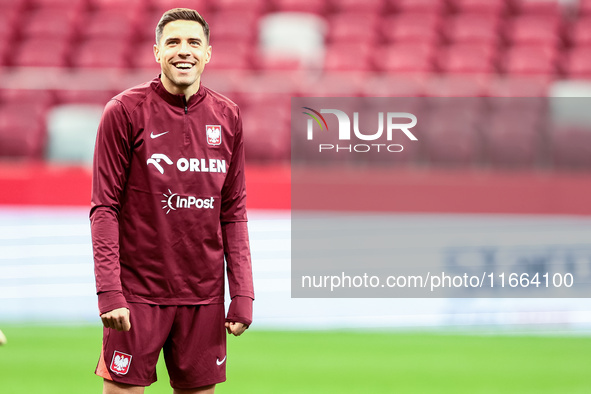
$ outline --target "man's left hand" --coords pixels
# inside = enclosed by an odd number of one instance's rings
[[[225,324],[228,334],[232,334],[235,336],[240,336],[248,327],[248,326],[242,323],[238,322],[226,322]]]

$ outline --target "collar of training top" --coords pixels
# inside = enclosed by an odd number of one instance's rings
[[[160,78],[162,74],[160,74],[151,82],[151,86],[154,91],[167,102],[172,105],[183,108],[185,107],[184,94],[176,94],[169,93],[163,85]],[[203,85],[204,84],[200,84],[199,90],[193,95],[189,99],[186,105],[189,108],[193,106],[202,101],[205,96],[205,89]]]

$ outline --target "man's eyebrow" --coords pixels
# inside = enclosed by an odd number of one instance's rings
[[[173,41],[178,41],[181,39],[178,37],[172,36],[174,37],[171,37],[165,38],[165,43],[167,43]],[[195,38],[188,38],[188,41],[197,41],[201,43],[203,41],[201,38],[197,37]]]

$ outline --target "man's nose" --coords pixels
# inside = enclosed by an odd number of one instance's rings
[[[189,46],[188,42],[182,41],[179,50],[179,55],[189,55],[190,53]]]

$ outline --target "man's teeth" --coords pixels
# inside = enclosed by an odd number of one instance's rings
[[[193,65],[189,63],[177,63],[175,66],[175,67],[184,69],[188,69],[192,67]]]

